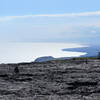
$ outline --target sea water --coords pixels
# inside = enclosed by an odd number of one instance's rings
[[[51,56],[56,58],[63,57],[77,57],[85,54],[87,53],[81,52],[74,52],[64,51],[61,49],[69,48],[73,48],[84,47],[84,45],[72,43],[1,43],[0,46],[0,63],[13,63],[28,62],[33,62],[36,58],[46,56]]]

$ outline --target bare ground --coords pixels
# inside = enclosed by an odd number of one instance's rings
[[[0,67],[0,100],[100,100],[100,60],[94,59],[96,60],[88,60],[88,62],[87,62],[84,60],[62,60],[52,61],[41,63],[30,63],[10,64],[1,64]],[[14,70],[17,66],[19,70],[19,72],[15,73]]]

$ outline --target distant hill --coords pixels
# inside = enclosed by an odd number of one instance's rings
[[[34,62],[42,62],[54,60],[55,58],[51,56],[43,56],[45,57],[40,57],[35,60]]]
[[[36,61],[33,62],[43,62],[55,60],[65,60],[71,58],[69,57],[65,57],[55,58],[51,56],[42,56],[44,57],[40,57],[34,60]]]
[[[78,52],[84,52],[88,54],[80,56],[83,57],[93,57],[98,55],[98,52],[100,52],[100,46],[90,46],[88,47],[75,48],[71,48],[63,49],[63,51],[67,51]]]

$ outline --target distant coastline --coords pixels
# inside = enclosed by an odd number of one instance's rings
[[[69,48],[63,49],[63,51],[67,51],[76,52],[85,52],[86,54],[85,55],[81,55],[81,57],[93,57],[98,55],[98,52],[100,52],[100,46],[98,45],[94,45],[92,46],[85,47],[77,48]]]
[[[28,62],[32,62],[36,59],[40,57],[49,56],[51,56],[55,58],[68,57],[77,57],[81,55],[82,55],[86,54],[81,52],[75,52],[67,51],[65,52],[61,50],[64,48],[75,48],[84,47],[84,45],[73,43],[1,43],[0,46],[0,63],[13,63]]]

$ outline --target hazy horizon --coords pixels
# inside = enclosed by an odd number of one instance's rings
[[[61,49],[67,48],[71,48],[84,47],[85,45],[78,44],[68,43],[4,43],[6,44],[2,43],[4,44],[0,44],[0,64],[3,63],[14,63],[29,62],[33,62],[36,58],[46,56],[51,56],[56,58],[63,57],[77,57],[81,55],[83,55],[86,53],[78,52],[67,52],[66,50],[66,52]]]

